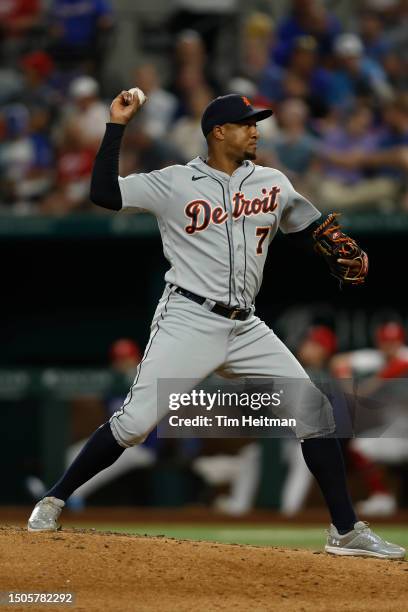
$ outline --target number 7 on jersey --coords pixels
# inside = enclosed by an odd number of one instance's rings
[[[260,238],[259,239],[256,250],[256,255],[261,255],[263,252],[263,245],[271,229],[270,225],[267,227],[257,227],[256,230],[256,236]]]

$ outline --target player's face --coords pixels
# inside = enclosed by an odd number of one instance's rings
[[[225,131],[225,144],[226,150],[230,156],[234,156],[239,163],[240,163],[246,159],[255,160],[256,156],[257,142],[259,137],[259,133],[257,128],[255,119],[249,119],[236,123],[228,123],[224,125]]]
[[[320,369],[324,368],[327,364],[329,357],[327,350],[320,344],[311,340],[305,339],[301,345],[298,350],[298,358],[302,365],[307,368],[309,367],[311,368]]]

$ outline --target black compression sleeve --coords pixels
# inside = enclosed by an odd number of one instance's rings
[[[125,127],[125,125],[113,123],[107,123],[105,134],[95,159],[91,181],[90,198],[93,203],[99,206],[113,210],[120,210],[122,206],[122,199],[118,180],[119,170],[119,155],[121,142]]]

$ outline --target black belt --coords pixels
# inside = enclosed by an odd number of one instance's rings
[[[252,309],[229,308],[225,306],[216,303],[210,310],[214,313],[229,319],[238,320],[247,320],[252,313]],[[175,292],[201,305],[207,300],[203,297],[179,287],[175,288]],[[172,283],[169,287],[173,287]]]

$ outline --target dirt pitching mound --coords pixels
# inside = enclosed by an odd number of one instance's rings
[[[0,529],[0,591],[49,592],[73,592],[76,596],[75,606],[31,605],[1,608],[13,610],[76,610],[105,612],[120,611],[145,612],[208,612],[221,610],[239,612],[276,610],[304,612],[337,611],[408,611],[408,563],[401,561],[394,562],[371,559],[334,557],[310,551],[173,540],[163,537],[149,537],[82,530],[69,530],[48,534],[30,534],[22,528],[4,527]]]

